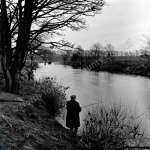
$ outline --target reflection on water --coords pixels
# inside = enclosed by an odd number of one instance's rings
[[[52,77],[56,77],[57,81],[67,87],[67,86],[71,87],[66,92],[68,100],[70,99],[70,95],[74,94],[77,95],[77,100],[80,104],[82,107],[93,103],[98,102],[102,99],[107,102],[109,101],[113,102],[114,101],[120,102],[123,105],[125,105],[133,110],[135,109],[135,106],[139,114],[143,114],[144,113],[149,114],[150,102],[150,81],[148,78],[132,76],[125,75],[113,74],[105,72],[95,72],[84,70],[77,69],[73,69],[69,66],[65,66],[58,64],[52,63],[54,64],[49,65],[39,64],[40,67],[37,69],[35,75],[36,79],[49,76]],[[83,116],[83,114],[80,115]],[[83,110],[82,113],[84,112]]]

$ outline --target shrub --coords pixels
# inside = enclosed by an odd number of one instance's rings
[[[42,82],[41,93],[42,91],[42,99],[45,103],[49,113],[54,117],[60,116],[63,111],[63,109],[66,103],[65,102],[66,98],[65,95],[65,91],[64,87],[55,82],[55,79],[49,78],[45,79]]]
[[[150,149],[148,146],[149,141],[148,137],[144,131],[144,128],[142,128],[140,119],[133,113],[128,113],[127,109],[123,106],[119,105],[119,106],[115,105],[111,105],[111,107],[106,106],[102,105],[104,106],[99,106],[93,107],[93,109],[88,111],[87,115],[85,116],[84,125],[82,133],[82,139],[84,139],[90,146],[90,150],[108,150],[131,149],[141,149],[139,148],[146,149]]]
[[[38,67],[38,62],[34,61],[32,63],[34,69],[38,68],[39,66]]]
[[[20,92],[24,99],[30,99],[31,101],[29,102],[34,103],[37,101],[39,101],[43,100],[43,101],[45,104],[46,108],[51,116],[56,117],[61,115],[62,114],[63,114],[64,107],[66,103],[65,102],[66,98],[65,91],[64,87],[60,85],[56,82],[56,79],[52,78],[46,78],[39,81],[31,81],[25,80],[21,83],[20,88]]]
[[[73,54],[71,58],[72,63],[73,62],[77,62],[80,56],[78,55],[80,54]]]

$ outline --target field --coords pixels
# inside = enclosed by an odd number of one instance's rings
[[[143,62],[147,60],[139,56],[117,56],[116,58],[115,56],[115,61],[119,61],[120,62],[124,61],[129,62]]]

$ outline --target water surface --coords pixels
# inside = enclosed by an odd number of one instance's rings
[[[77,96],[77,100],[80,104],[81,107],[97,102],[101,102],[102,99],[105,103],[114,102],[121,103],[121,104],[126,106],[130,109],[134,111],[136,107],[136,110],[139,115],[144,114],[149,117],[150,103],[150,79],[148,78],[138,76],[124,75],[114,74],[106,72],[95,72],[87,70],[74,69],[70,66],[65,66],[57,63],[53,63],[50,65],[45,65],[42,63],[40,63],[38,68],[35,73],[36,80],[45,77],[56,77],[56,78],[58,82],[66,87],[70,87],[66,92],[67,97],[68,101],[70,99],[70,95],[74,94]],[[86,110],[84,108],[81,114],[80,113],[81,119],[82,121],[83,119],[82,117]]]

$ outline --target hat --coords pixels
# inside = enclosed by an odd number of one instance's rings
[[[76,95],[71,95],[70,98],[76,98]]]

